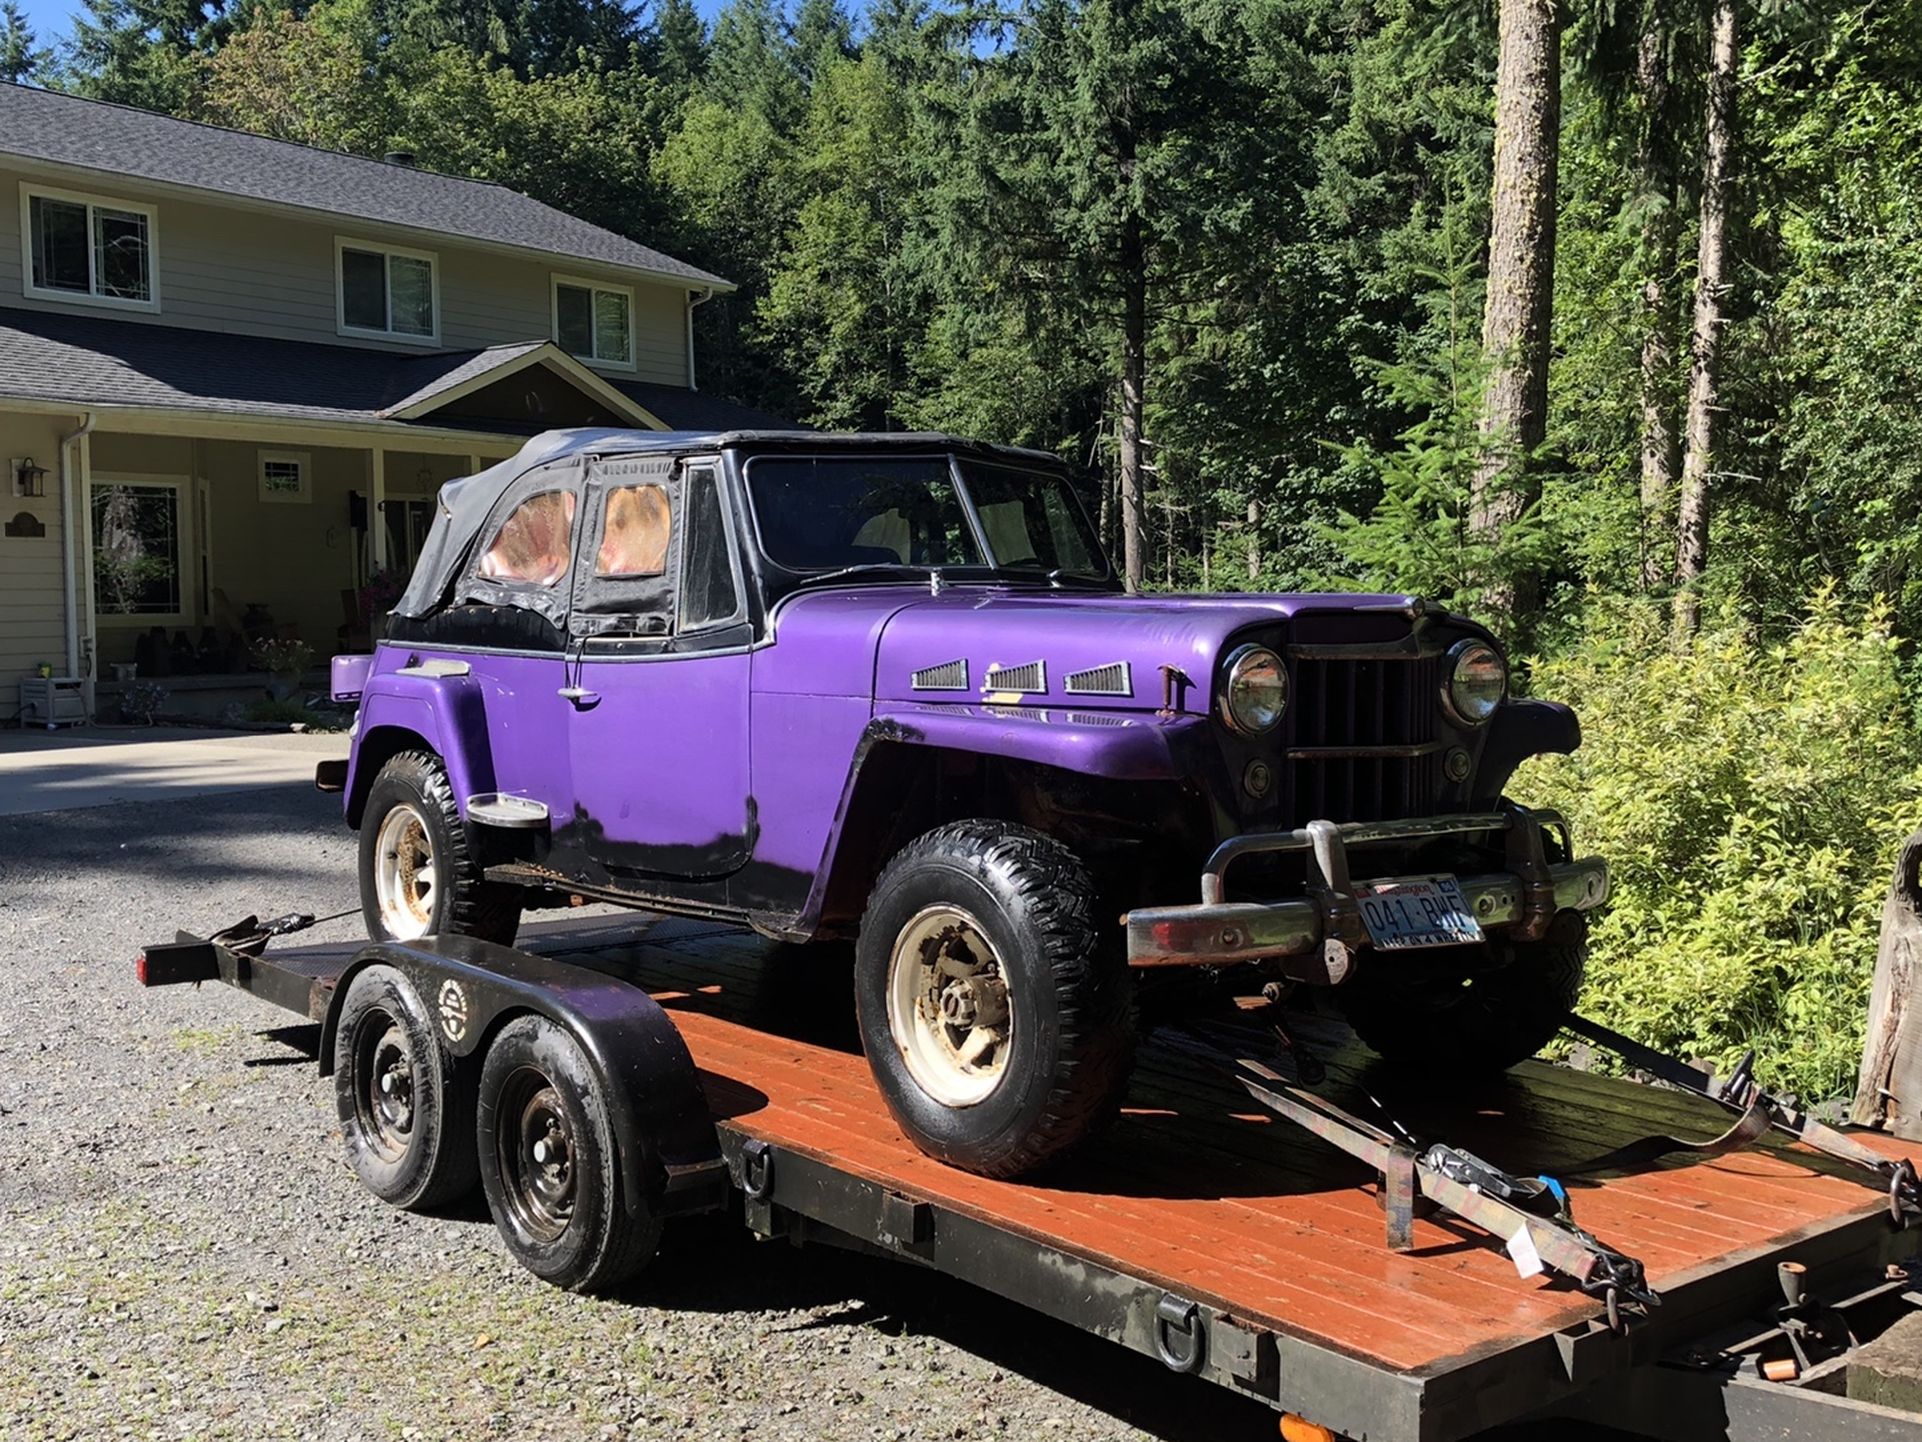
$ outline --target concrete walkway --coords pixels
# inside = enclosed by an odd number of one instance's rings
[[[311,784],[316,761],[348,754],[349,738],[344,732],[320,735],[217,732],[196,729],[88,727],[49,732],[28,729],[0,731],[0,815],[63,810],[123,802],[174,801],[282,785]]]

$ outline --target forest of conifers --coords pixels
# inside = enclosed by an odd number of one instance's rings
[[[363,154],[411,149],[427,167],[494,179],[729,276],[741,288],[697,311],[701,387],[826,428],[945,429],[1057,450],[1086,471],[1115,548],[1145,587],[1275,588],[1353,583],[1417,593],[1486,615],[1512,643],[1526,688],[1582,707],[1588,744],[1525,779],[1528,797],[1568,803],[1584,842],[1616,865],[1616,902],[1595,936],[1591,1005],[1650,1040],[1714,1057],[1758,1043],[1775,1078],[1818,1097],[1848,1089],[1889,857],[1922,816],[1914,681],[1922,555],[1922,0],[1129,0],[877,0],[858,14],[831,0],[733,0],[709,27],[686,0],[335,0],[216,9],[196,0],[90,0],[70,44],[40,49],[9,0],[0,5],[0,75]]]

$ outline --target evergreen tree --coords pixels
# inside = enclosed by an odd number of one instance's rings
[[[31,81],[48,61],[49,52],[37,46],[35,33],[17,0],[0,0],[0,81],[23,83]]]
[[[707,28],[692,0],[660,0],[655,8],[650,37],[651,61],[654,72],[671,94],[684,97],[705,77],[707,64],[708,42]]]

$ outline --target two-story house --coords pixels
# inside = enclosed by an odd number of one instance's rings
[[[605,425],[701,430],[782,423],[696,391],[692,312],[728,281],[500,186],[421,170],[404,154],[364,159],[36,89],[0,83],[0,209],[17,206],[17,223],[0,223],[0,718],[15,712],[18,678],[48,664],[59,674],[111,677],[137,662],[166,675],[243,667],[248,637],[295,636],[323,657],[356,638],[360,587],[411,568],[442,482],[512,453],[527,435],[556,426]]]

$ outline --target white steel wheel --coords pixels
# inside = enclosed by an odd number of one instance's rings
[[[951,904],[935,904],[916,913],[896,936],[889,963],[887,1012],[891,1036],[916,1084],[934,1101],[951,1108],[971,1107],[985,1100],[1002,1081],[1011,1047],[1015,1022],[1001,959],[978,921],[965,910]]]
[[[429,933],[436,905],[436,871],[433,837],[424,817],[413,805],[403,802],[394,805],[383,818],[376,837],[373,872],[375,898],[384,928],[393,940],[413,940]]]

